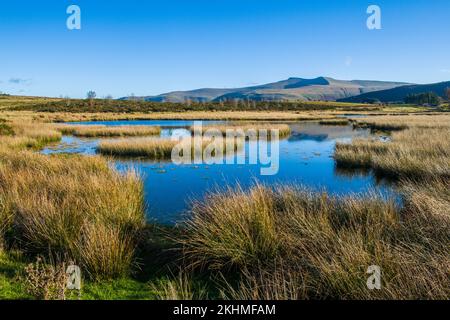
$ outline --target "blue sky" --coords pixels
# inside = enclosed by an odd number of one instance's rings
[[[150,95],[176,90],[184,90],[205,87],[237,87],[276,81],[290,77],[306,77],[328,76],[343,79],[374,79],[426,83],[450,80],[450,1],[446,0],[375,0],[371,1],[351,0],[163,0],[159,1],[119,0],[50,0],[32,1],[2,1],[0,8],[0,91],[27,95],[84,97],[88,90],[95,90],[100,97],[110,94],[117,98],[133,93],[137,95]],[[82,29],[69,31],[66,27],[66,8],[74,3],[81,8]],[[382,30],[368,30],[366,8],[372,4],[380,6],[382,13]]]

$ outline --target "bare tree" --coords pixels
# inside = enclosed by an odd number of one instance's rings
[[[450,87],[449,87],[447,88],[446,89],[446,93],[445,91],[447,99],[449,102],[450,100]]]
[[[89,100],[90,107],[94,106],[93,105],[93,101],[96,97],[97,96],[96,92],[91,90],[92,91],[88,91],[87,95],[87,99]]]

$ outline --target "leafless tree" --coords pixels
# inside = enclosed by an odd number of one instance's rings
[[[87,99],[89,100],[90,107],[94,106],[93,105],[94,99],[95,99],[97,95],[96,92],[91,90],[92,91],[88,91],[87,95]]]

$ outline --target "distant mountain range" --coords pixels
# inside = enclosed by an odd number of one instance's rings
[[[351,97],[370,92],[395,88],[409,83],[379,81],[357,80],[347,81],[324,77],[319,77],[314,79],[292,78],[277,82],[262,85],[240,88],[224,89],[206,88],[189,91],[177,91],[154,96],[136,97],[147,101],[162,102],[183,102],[188,101],[203,102],[233,100],[235,99],[261,101],[273,101],[290,100],[311,101],[315,100],[330,101]],[[125,97],[124,100],[132,99],[130,97]]]
[[[343,99],[339,99],[338,101],[345,102],[364,102],[378,100],[381,102],[398,102],[403,101],[405,97],[411,94],[417,94],[431,92],[435,93],[442,98],[446,98],[446,89],[450,87],[450,81],[446,82],[442,82],[433,84],[417,85],[407,85],[385,90],[378,91],[366,93],[357,96],[349,97]]]
[[[282,81],[249,87],[224,89],[212,88],[206,88],[188,91],[175,91],[155,96],[133,97],[127,97],[121,98],[121,100],[142,99],[146,101],[183,103],[187,101],[200,102],[214,102],[232,100],[273,101],[331,101],[354,102],[366,102],[372,100],[378,100],[382,102],[394,102],[403,101],[408,94],[412,94],[428,92],[436,92],[439,96],[444,97],[446,88],[450,87],[450,82],[444,82],[426,85],[421,85],[399,82],[364,80],[339,80],[327,77],[319,77],[313,79],[295,78],[291,78]]]

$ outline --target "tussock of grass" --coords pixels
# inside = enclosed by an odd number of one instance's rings
[[[330,119],[322,120],[318,123],[322,125],[340,126],[344,126],[349,125],[349,120],[344,118],[338,118],[336,119]]]
[[[191,156],[195,156],[194,147],[195,147],[194,140],[190,138],[186,138],[181,141],[176,141],[168,139],[155,139],[138,138],[134,139],[127,139],[106,141],[102,141],[99,145],[97,151],[104,155],[123,157],[145,157],[151,159],[171,159],[173,149],[178,145],[185,150],[191,149]],[[235,139],[232,145],[229,146],[224,143],[223,149],[225,152],[227,148],[233,148],[233,151],[243,147],[243,141],[240,139]],[[214,143],[212,139],[204,138],[201,141],[201,146],[203,152],[209,144]],[[184,143],[186,146],[182,147]]]
[[[25,151],[13,153],[3,150],[0,153],[0,191],[4,212],[12,217],[11,222],[6,228],[19,240],[24,250],[32,253],[57,254],[67,255],[79,263],[94,277],[108,277],[119,276],[130,270],[133,251],[132,242],[144,222],[143,205],[143,192],[141,183],[135,174],[131,172],[125,175],[112,171],[106,161],[93,157],[49,157]],[[106,251],[102,244],[110,246]]]
[[[231,123],[233,124],[220,125],[202,126],[201,133],[198,127],[193,126],[189,129],[192,133],[203,134],[216,131],[219,132],[225,136],[228,131],[232,133],[235,132],[239,136],[245,137],[253,134],[256,138],[262,134],[266,135],[268,138],[272,137],[271,130],[277,130],[279,134],[279,138],[283,138],[291,136],[291,129],[289,125],[283,124],[257,123],[246,123],[242,124],[238,123]]]
[[[450,127],[430,128],[415,127],[402,131],[393,133],[391,142],[382,142],[374,140],[356,140],[350,144],[337,144],[335,152],[335,158],[339,166],[350,167],[360,167],[373,168],[379,173],[396,177],[424,177],[431,176],[450,177]]]
[[[61,124],[56,124],[52,127],[56,130],[60,132],[64,135],[75,135],[75,133],[79,130],[85,130],[87,126],[85,125],[81,125]],[[107,127],[104,125],[89,125],[88,128],[92,130],[103,129]]]
[[[269,188],[257,185],[248,192],[233,190],[210,195],[205,202],[194,206],[192,217],[188,223],[188,234],[180,241],[184,247],[184,253],[193,266],[223,271],[232,269],[239,270],[242,278],[240,285],[234,290],[225,290],[224,296],[243,299],[254,298],[303,298],[376,299],[447,298],[449,293],[448,282],[449,270],[441,266],[450,264],[449,251],[447,247],[450,224],[444,220],[439,233],[427,227],[427,222],[422,219],[416,219],[421,213],[414,210],[401,211],[393,201],[373,194],[362,197],[335,198],[325,194],[314,193],[301,188],[285,187]],[[382,270],[383,290],[368,290],[366,286],[367,268],[372,265],[379,265]],[[402,215],[407,215],[408,219],[402,219]]]
[[[60,141],[62,137],[61,132],[54,130],[52,126],[48,124],[36,124],[29,122],[16,122],[18,121],[11,123],[11,127],[13,128],[15,137],[24,138],[29,139],[29,146],[35,148],[41,148],[47,144]],[[30,141],[34,140],[34,142]]]
[[[174,278],[161,279],[155,283],[151,283],[150,287],[154,294],[157,300],[199,300],[207,298],[207,290],[203,287],[194,287],[193,282],[187,274],[180,272],[178,276]]]
[[[110,137],[133,136],[142,136],[159,135],[161,131],[161,127],[151,126],[119,126],[115,127],[97,126],[76,126],[72,128],[69,126],[59,126],[63,132],[69,133],[75,136],[92,138],[93,137]]]
[[[172,150],[178,142],[167,139],[140,139],[127,139],[111,141],[102,141],[99,145],[97,151],[103,155],[107,155],[123,157],[145,157],[153,159],[169,159],[171,156]]]

